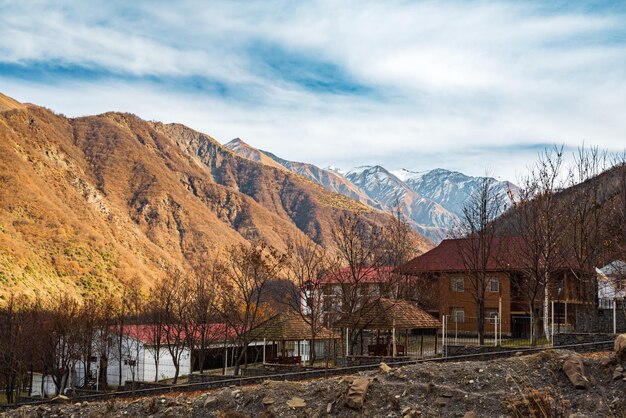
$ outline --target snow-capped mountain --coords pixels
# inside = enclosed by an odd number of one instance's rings
[[[358,167],[345,171],[335,167],[328,167],[324,169],[309,163],[289,161],[281,158],[270,152],[260,150],[251,146],[240,139],[236,138],[224,146],[241,156],[281,170],[287,170],[301,175],[333,192],[341,194],[376,209],[394,213],[396,207],[400,207],[405,218],[415,230],[437,243],[448,235],[451,229],[458,223],[464,207],[474,192],[478,190],[483,178],[469,176],[459,172],[440,169],[420,172],[403,169],[392,173],[379,165]],[[519,188],[510,182],[493,179],[503,196],[508,196],[510,191],[516,197]]]
[[[363,190],[372,198],[381,203],[387,211],[393,212],[396,207],[400,208],[403,214],[413,227],[437,243],[446,236],[448,229],[454,225],[457,217],[441,205],[434,201],[417,193],[396,176],[380,166],[362,166],[350,170],[345,174],[346,178]]]
[[[415,172],[404,169],[396,173],[401,178],[407,186],[420,195],[438,203],[449,211],[459,216],[462,216],[462,210],[472,196],[480,187],[484,177],[472,177],[459,172],[452,171],[438,168],[433,170],[421,172]],[[507,207],[512,202],[509,196],[518,197],[519,188],[515,185],[507,181],[499,181],[492,178],[488,178],[495,183],[496,189],[505,199]]]
[[[284,170],[290,171],[300,175],[320,185],[331,192],[338,193],[376,209],[383,210],[382,204],[371,198],[363,191],[340,174],[334,171],[322,169],[312,164],[285,160],[269,152],[260,150],[249,145],[239,138],[235,139],[225,144],[224,146],[242,157]]]

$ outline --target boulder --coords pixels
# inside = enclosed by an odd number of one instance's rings
[[[626,361],[626,334],[621,334],[616,337],[614,345],[614,350],[617,357],[620,361]]]
[[[362,409],[364,404],[365,398],[370,382],[370,380],[365,378],[355,378],[352,383],[348,391],[344,401],[345,406],[354,409]]]
[[[563,370],[572,384],[576,389],[585,389],[589,381],[585,374],[583,358],[578,354],[572,354],[565,357],[563,361]]]
[[[306,404],[305,400],[299,397],[293,397],[287,401],[287,405],[292,408],[302,408],[306,406]]]
[[[379,367],[383,372],[388,373],[392,370],[391,367],[384,362],[381,362]]]
[[[615,355],[611,354],[611,355],[604,357],[600,360],[600,364],[602,368],[607,368],[616,364],[617,364],[617,359]]]
[[[218,400],[217,399],[215,396],[207,396],[203,403],[204,408],[207,408],[211,406],[216,404]]]
[[[63,404],[64,403],[69,403],[70,401],[69,397],[68,397],[64,395],[60,394],[50,400],[53,403],[59,403]]]

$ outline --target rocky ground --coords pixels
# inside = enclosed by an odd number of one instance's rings
[[[592,417],[626,417],[626,383],[623,371],[612,353],[583,354],[585,389],[575,389],[563,370],[564,359],[575,354],[564,350],[555,350],[532,355],[486,361],[435,363],[427,363],[391,369],[385,367],[351,376],[338,377],[300,382],[267,381],[255,386],[226,388],[212,391],[145,398],[70,404],[50,404],[39,406],[26,406],[0,415],[8,417],[36,416],[47,417],[121,417],[125,416],[182,417],[246,417],[250,416],[279,417],[319,417],[327,415],[346,417],[358,416],[381,417],[497,417],[501,416]],[[367,389],[361,410],[355,409],[354,398],[347,402],[347,394],[355,379],[363,388],[364,378]],[[356,403],[358,409],[359,394],[355,394]]]

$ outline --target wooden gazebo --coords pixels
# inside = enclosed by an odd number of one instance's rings
[[[409,301],[384,298],[378,298],[367,304],[357,311],[351,314],[346,314],[334,323],[334,327],[359,329],[378,330],[377,343],[367,347],[369,355],[404,355],[408,341],[408,331],[413,329],[432,330],[436,333],[441,325],[439,320]],[[392,331],[392,344],[381,344],[380,339],[380,330]],[[396,341],[396,331],[405,331],[405,346],[399,345]]]
[[[260,340],[264,339],[264,363],[301,364],[301,341],[311,341],[313,337],[310,324],[297,312],[289,311],[275,315],[257,326],[251,331],[254,339]],[[318,325],[315,340],[333,340],[338,337],[325,327]],[[286,356],[285,342],[292,342],[297,343],[297,350],[293,356]],[[265,355],[265,341],[272,341],[272,349],[268,356]],[[280,343],[280,351],[274,349],[277,342]]]

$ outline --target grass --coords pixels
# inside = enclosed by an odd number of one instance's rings
[[[515,339],[511,340],[502,340],[500,347],[509,347],[513,348],[520,347],[531,347],[530,339]],[[549,340],[545,338],[541,338],[537,340],[536,347],[544,346],[549,344]]]

